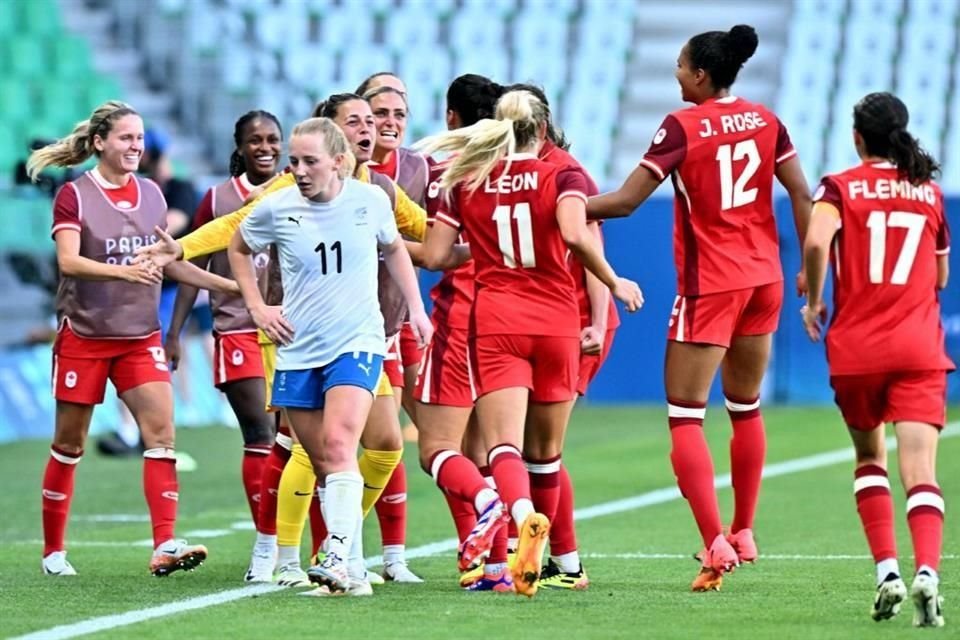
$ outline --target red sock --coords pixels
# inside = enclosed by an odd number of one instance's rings
[[[864,465],[855,470],[854,490],[857,508],[868,543],[875,562],[897,557],[894,525],[893,504],[887,472],[882,467],[875,465]]]
[[[940,489],[935,485],[924,484],[912,487],[907,493],[907,519],[913,543],[916,569],[925,566],[939,572],[942,545],[944,514],[944,501]]]
[[[500,444],[491,448],[488,456],[489,464],[499,495],[512,514],[514,504],[521,499],[531,500],[530,478],[519,451],[515,446],[508,444]]]
[[[289,435],[285,436],[287,440],[281,438],[282,434],[278,434],[277,440],[272,447],[269,455],[263,465],[260,487],[259,512],[256,520],[258,532],[267,535],[277,535],[276,525],[278,489],[283,470],[291,455],[290,446],[286,444],[289,439]]]
[[[42,484],[42,516],[44,543],[43,557],[55,551],[65,550],[65,535],[74,488],[74,479],[76,467],[83,453],[68,453],[52,445]]]
[[[462,543],[476,524],[477,518],[475,509],[472,503],[459,497],[443,491],[444,498],[446,499],[457,533],[458,540]]]
[[[550,534],[550,552],[552,556],[558,556],[576,551],[577,545],[574,524],[574,493],[571,479],[565,465],[561,464],[559,472],[559,496],[556,517],[551,523]]]
[[[732,423],[733,433],[730,443],[731,473],[735,505],[731,533],[735,533],[743,529],[752,529],[761,486],[761,479],[765,457],[766,445],[764,422],[759,407],[759,398],[744,400],[727,396],[726,405]]]
[[[310,504],[309,517],[312,541],[312,555],[316,555],[318,551],[322,546],[328,535],[328,530],[322,514],[320,499],[315,491]]]
[[[380,526],[382,545],[405,545],[406,539],[407,507],[407,481],[405,467],[402,459],[393,472],[381,496],[376,503],[375,507]]]
[[[259,506],[263,473],[270,451],[270,447],[263,445],[252,445],[244,447],[241,472],[244,488],[254,525],[258,530]]]
[[[173,538],[177,513],[178,497],[178,484],[173,449],[155,448],[144,451],[143,482],[144,492],[150,514],[155,548]]]
[[[714,469],[711,455],[703,431],[703,424],[706,408],[705,403],[698,403],[669,400],[668,412],[672,445],[671,460],[680,491],[689,504],[706,548],[709,548],[716,536],[721,534],[722,528],[714,482]]]
[[[546,516],[552,524],[556,518],[560,489],[559,472],[562,458],[558,455],[552,458],[540,460],[525,458],[525,465],[528,472],[532,499],[536,511]]]
[[[466,501],[475,508],[475,497],[487,486],[476,465],[470,460],[458,452],[451,450],[442,450],[435,453],[431,458],[429,464],[429,472],[439,486],[445,493],[459,498]]]
[[[490,552],[486,560],[487,563],[491,564],[506,563],[508,560],[508,540],[506,527],[500,527],[495,533]],[[483,466],[479,468],[481,474],[490,488],[496,490],[496,484],[489,466]]]

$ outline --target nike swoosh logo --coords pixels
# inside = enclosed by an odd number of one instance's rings
[[[270,488],[266,491],[268,491],[268,494],[274,496],[278,496],[278,490],[276,489]]]
[[[378,491],[382,490],[385,488],[383,487],[377,487],[369,485],[365,483],[363,484],[364,488],[369,490]]]
[[[302,492],[296,491],[295,490],[294,495],[299,496],[308,496],[312,495],[312,492],[305,492],[307,493]]]
[[[175,501],[178,501],[179,497],[178,492],[174,491],[165,491],[161,493],[161,497]]]
[[[64,493],[43,489],[42,492],[43,497],[52,500],[59,501],[64,501],[68,496]]]
[[[389,504],[398,504],[406,502],[406,494],[399,494],[401,495],[382,496],[380,500],[384,503]]]

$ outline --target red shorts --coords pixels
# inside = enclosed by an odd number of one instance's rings
[[[576,390],[578,395],[582,396],[586,395],[587,389],[594,379],[608,356],[611,348],[616,331],[616,329],[610,329],[606,333],[601,353],[596,355],[586,355],[581,353],[579,361],[579,369],[577,386]]]
[[[414,394],[414,399],[424,404],[431,404],[454,407],[473,407],[477,395],[472,376],[468,348],[468,331],[464,329],[444,329],[440,328],[435,334],[424,352],[417,379]]]
[[[68,325],[64,325],[59,332],[53,347],[52,387],[55,400],[87,405],[95,405],[103,402],[107,380],[111,381],[119,395],[131,389],[150,382],[170,382],[170,375],[159,331],[142,338],[124,338],[110,339],[88,338],[75,335]]]
[[[255,378],[265,378],[262,356],[257,332],[255,331],[221,334],[214,332],[215,341],[213,362],[214,368],[214,385],[218,388],[228,383],[244,379]]]
[[[847,425],[852,428],[863,431],[869,431],[883,424],[910,421],[926,423],[942,428],[946,421],[946,410],[947,372],[942,370],[879,373],[873,374],[831,376],[830,381],[835,393],[835,400]]]
[[[417,367],[421,361],[423,351],[418,346],[418,342],[409,322],[405,322],[402,326],[400,334],[400,349],[402,365],[404,369]]]
[[[783,285],[782,281],[754,287],[698,296],[676,296],[669,324],[668,339],[673,341],[716,345],[729,348],[732,338],[742,336],[766,335],[776,331],[783,299]]]
[[[404,385],[404,365],[402,361],[400,342],[401,344],[400,332],[387,339],[386,352],[383,364],[383,371],[389,380],[391,387],[398,387],[402,388]]]
[[[578,337],[535,336],[525,335],[492,335],[476,337],[471,340],[471,364],[478,397],[502,389],[514,387],[525,387],[531,390],[530,401],[544,403],[569,401],[575,398],[580,354],[580,342]]]

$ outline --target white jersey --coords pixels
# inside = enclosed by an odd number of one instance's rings
[[[292,343],[278,348],[277,370],[299,370],[321,367],[345,353],[360,351],[381,355],[385,354],[385,336],[378,298],[378,246],[392,243],[399,236],[389,199],[382,189],[347,178],[340,193],[330,202],[322,203],[305,199],[296,188],[287,188],[267,195],[241,224],[240,232],[247,246],[256,253],[272,243],[277,245],[284,293],[283,306],[285,318],[293,325],[295,331]]]

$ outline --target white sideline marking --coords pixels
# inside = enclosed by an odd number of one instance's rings
[[[126,626],[161,617],[223,604],[252,596],[285,590],[285,587],[261,584],[239,588],[173,602],[158,606],[135,610],[124,613],[98,617],[75,623],[63,625],[15,637],[10,640],[63,640]],[[681,498],[679,490],[674,487],[667,487],[624,499],[604,503],[576,510],[574,516],[576,520],[585,520],[661,504]],[[766,466],[763,475],[764,479],[816,469],[853,460],[853,449],[849,447],[772,464]],[[409,549],[406,554],[408,559],[425,557],[457,548],[458,542],[455,537]],[[948,424],[940,438],[960,436],[960,421]],[[731,479],[729,473],[715,477],[716,489],[731,487]],[[374,556],[366,559],[367,566],[375,566],[382,563],[382,556]],[[896,450],[896,440],[891,437],[886,439],[887,451]],[[691,556],[677,554],[676,558],[686,558]]]

